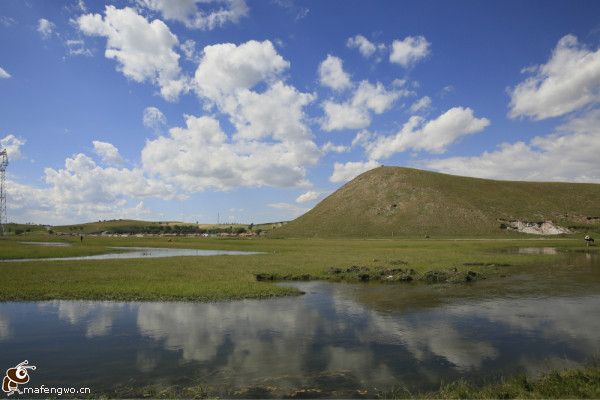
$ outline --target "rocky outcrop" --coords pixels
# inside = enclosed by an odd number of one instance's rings
[[[528,234],[545,235],[556,235],[573,233],[567,228],[556,225],[551,221],[532,222],[517,220],[512,221],[502,221],[500,227],[503,229],[515,231]]]

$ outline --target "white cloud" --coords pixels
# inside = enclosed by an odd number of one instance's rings
[[[25,143],[25,140],[19,138],[12,134],[9,134],[0,140],[0,149],[6,149],[9,160],[9,162],[12,160],[20,159],[22,155],[20,149]]]
[[[0,79],[6,79],[11,78],[11,76],[6,70],[1,67],[0,68]]]
[[[598,154],[600,154],[600,110],[595,110],[583,116],[571,120],[558,128],[557,132],[544,136],[538,136],[527,142],[522,141],[501,144],[496,150],[472,157],[454,157],[443,159],[432,160],[422,163],[425,167],[440,171],[454,174],[487,178],[536,181],[571,181],[600,183],[600,163],[598,163]]]
[[[243,17],[248,15],[249,10],[245,0],[140,0],[136,2],[141,6],[160,13],[165,19],[179,21],[189,28],[195,29],[210,30],[224,25],[227,23],[236,23]],[[199,3],[206,9],[198,9]]]
[[[80,56],[91,56],[93,55],[90,49],[86,49],[84,40],[78,39],[69,39],[65,41],[65,46],[66,44],[69,54],[69,55]]]
[[[279,55],[270,41],[259,42],[252,40],[238,46],[228,43],[206,46],[203,51],[203,55],[195,74],[196,89],[199,95],[203,97],[223,105],[228,97],[235,94],[239,90],[252,88],[261,81],[272,81],[283,71],[291,65]]]
[[[547,63],[529,68],[525,71],[533,74],[510,91],[511,98],[509,116],[513,118],[520,117],[528,117],[537,120],[561,116],[583,107],[600,101],[600,49],[594,51],[580,44],[575,36],[567,35],[560,39],[550,58]]]
[[[230,138],[224,133],[216,119],[206,116],[200,117],[186,116],[186,128],[171,128],[169,136],[163,136],[147,142],[142,152],[142,161],[146,170],[178,185],[185,191],[192,192],[213,188],[224,190],[242,186],[265,186],[288,187],[305,185],[305,166],[315,164],[319,156],[318,147],[310,140],[297,140],[265,141]]]
[[[66,159],[63,169],[46,168],[44,172],[45,187],[39,188],[10,181],[8,185],[8,207],[12,219],[50,223],[60,223],[113,218],[133,217],[149,213],[140,203],[139,198],[156,197],[168,200],[180,198],[172,185],[147,177],[143,170],[138,168],[131,169],[110,167],[104,168],[99,166],[89,157],[80,153]],[[133,203],[132,199],[139,199]]]
[[[392,50],[389,57],[390,62],[398,64],[406,68],[427,56],[430,52],[430,43],[422,36],[409,36],[401,40],[394,40],[392,43]]]
[[[359,162],[335,163],[334,166],[333,172],[329,179],[330,181],[335,183],[342,182],[347,182],[351,180],[362,173],[377,167],[381,165],[378,162],[371,160],[366,162]]]
[[[407,151],[425,151],[433,153],[443,153],[448,146],[463,136],[473,134],[481,131],[491,123],[488,119],[475,117],[472,108],[455,107],[450,109],[435,119],[427,121],[423,118],[418,116],[412,116],[403,126],[399,132],[391,136],[380,136],[365,145],[365,149],[370,159],[376,160],[389,157],[395,153]]]
[[[173,187],[157,180],[146,178],[142,170],[137,168],[132,169],[108,167],[104,168],[100,167],[89,157],[81,153],[66,159],[64,169],[45,168],[45,181],[51,186],[54,193],[62,198],[65,204],[89,203],[93,202],[106,203],[128,197],[140,198],[145,197],[158,197],[168,199],[173,199],[175,194]]]
[[[320,83],[335,90],[341,90],[346,89],[352,86],[349,75],[343,70],[343,64],[341,59],[331,55],[327,55],[326,59],[321,62],[318,69]]]
[[[9,27],[15,25],[17,21],[13,18],[5,16],[0,16],[0,25],[2,25],[4,27]]]
[[[324,154],[332,152],[333,153],[344,153],[349,151],[351,147],[342,145],[337,145],[329,141],[322,145],[321,150]]]
[[[166,118],[162,112],[158,108],[150,106],[152,107],[146,107],[143,112],[143,125],[148,128],[152,130],[156,133],[160,133],[166,126],[167,122]]]
[[[353,37],[348,38],[346,45],[349,48],[354,48],[358,49],[361,54],[362,55],[367,58],[371,56],[376,52],[378,48],[385,47],[384,45],[377,45],[370,41],[364,36],[359,34]]]
[[[410,107],[410,111],[414,114],[422,111],[426,111],[430,109],[431,105],[431,98],[427,96],[424,96],[413,103]]]
[[[120,154],[117,148],[112,144],[107,142],[97,141],[93,141],[94,150],[96,154],[100,156],[103,162],[108,165],[119,165],[123,164],[123,159]]]
[[[41,223],[58,224],[73,223],[85,221],[104,219],[147,217],[149,210],[144,207],[142,202],[135,204],[128,201],[122,197],[115,198],[111,196],[104,198],[99,197],[95,200],[87,201],[69,201],[61,197],[61,192],[50,188],[38,188],[11,181],[7,183],[8,206],[9,218],[14,221],[33,221]]]
[[[321,124],[322,129],[329,131],[345,129],[359,129],[369,126],[371,121],[368,111],[363,108],[354,107],[348,103],[337,103],[330,101],[324,101],[322,105],[325,115],[325,117]]]
[[[126,77],[138,82],[150,81],[160,87],[161,95],[169,101],[175,100],[181,92],[187,91],[187,80],[181,76],[181,72],[178,62],[180,57],[174,50],[179,44],[178,39],[161,20],[155,20],[150,22],[131,8],[118,9],[113,6],[106,6],[104,18],[99,14],[88,14],[80,16],[77,21],[80,30],[86,35],[107,37],[105,58],[114,59],[118,62],[118,68]]]
[[[230,100],[223,110],[230,115],[231,122],[237,127],[236,139],[244,139],[248,140],[265,138],[271,135],[275,140],[288,141],[298,141],[309,140],[313,137],[311,132],[304,122],[305,117],[302,109],[314,100],[314,95],[300,92],[293,87],[279,81],[272,84],[264,93],[258,93],[248,90],[239,91],[235,100]]]
[[[48,20],[41,17],[38,21],[37,31],[41,35],[43,39],[48,39],[52,34],[55,28],[55,24]]]
[[[371,84],[367,81],[362,81],[358,86],[354,92],[351,99],[343,103],[338,103],[328,100],[323,102],[322,107],[326,116],[321,122],[321,127],[327,131],[346,129],[357,129],[364,128],[370,125],[371,121],[371,112],[377,114],[381,114],[389,109],[398,98],[408,94],[407,90],[386,89],[382,83]]]
[[[199,58],[196,51],[196,42],[193,40],[189,39],[180,45],[180,48],[187,60],[192,61],[199,61]]]
[[[210,107],[214,107],[228,118],[235,130],[229,136],[222,130],[220,124],[215,118],[186,116],[186,128],[172,128],[169,136],[149,142],[143,152],[144,165],[159,165],[163,175],[167,175],[187,191],[195,191],[213,188],[224,190],[240,186],[271,186],[284,187],[305,185],[306,167],[317,162],[321,154],[313,139],[313,135],[306,122],[305,107],[315,99],[314,94],[300,92],[294,87],[284,83],[280,75],[291,65],[279,55],[270,41],[251,41],[238,45],[227,43],[205,47],[195,77],[196,92]],[[162,152],[172,152],[172,156],[179,160],[167,160],[158,154]],[[255,90],[260,83],[263,92]],[[196,153],[186,156],[187,151]]]
[[[303,203],[313,201],[317,199],[321,196],[321,192],[312,191],[308,191],[298,196],[295,201],[298,203]]]

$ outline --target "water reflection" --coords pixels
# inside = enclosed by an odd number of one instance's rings
[[[182,256],[206,256],[229,255],[250,255],[261,254],[260,252],[242,251],[216,250],[187,249],[169,248],[128,247],[108,247],[111,249],[123,251],[118,253],[111,253],[86,256],[61,257],[43,258],[38,258],[6,259],[0,260],[0,262],[20,262],[43,261],[62,261],[85,260],[127,259],[148,258],[160,258]],[[43,242],[32,242],[28,244],[37,244]],[[62,244],[58,244],[52,243],[53,245],[62,246]]]
[[[558,249],[554,247],[522,247],[517,249],[517,253],[522,254],[538,254],[551,255],[555,255],[559,254]]]
[[[36,242],[22,241],[18,243],[32,245],[42,246],[53,247],[70,247],[71,245],[70,243],[60,242]]]
[[[41,365],[35,376],[45,381],[64,383],[65,379],[91,384],[98,390],[110,390],[119,385],[181,384],[202,383],[218,390],[260,385],[276,386],[281,388],[318,387],[332,389],[385,388],[402,381],[415,389],[436,388],[440,381],[462,377],[514,373],[519,370],[534,371],[544,365],[581,361],[600,350],[600,319],[594,317],[600,305],[600,295],[593,294],[556,297],[466,299],[424,308],[381,311],[359,300],[355,294],[373,287],[311,282],[293,284],[308,294],[301,297],[254,301],[203,303],[128,303],[81,301],[56,301],[36,303],[0,303],[0,357],[3,365],[25,357]],[[69,354],[69,362],[57,365],[57,352]],[[406,286],[396,286],[397,291],[413,290]]]
[[[10,330],[10,322],[7,316],[1,313],[0,314],[0,342],[9,338],[11,333]]]

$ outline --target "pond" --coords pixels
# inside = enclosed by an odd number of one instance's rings
[[[122,251],[119,252],[85,256],[42,258],[6,259],[0,261],[1,262],[21,262],[44,261],[60,261],[83,260],[129,259],[144,258],[160,258],[182,256],[205,256],[228,255],[247,255],[262,254],[258,252],[221,250],[182,249],[174,248],[160,248],[138,247],[108,247],[111,249]],[[48,242],[52,246],[62,246],[63,243]],[[28,244],[47,243],[45,242],[30,242]]]
[[[310,388],[313,392],[298,392],[333,397],[373,396],[379,391],[401,384],[413,391],[437,389],[440,383],[460,378],[483,382],[522,372],[535,375],[545,370],[584,363],[600,352],[600,295],[599,258],[590,254],[568,260],[571,269],[561,269],[553,279],[541,283],[534,277],[518,274],[495,283],[489,280],[470,285],[398,285],[297,282],[289,284],[305,292],[302,296],[270,299],[205,303],[181,302],[129,302],[61,301],[0,303],[0,368],[8,368],[26,359],[38,368],[30,373],[32,385],[89,387],[94,394],[110,393],[114,396],[140,396],[148,385],[204,386],[212,393],[226,397],[282,397]]]

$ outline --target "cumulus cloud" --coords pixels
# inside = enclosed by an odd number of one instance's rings
[[[317,199],[321,196],[321,192],[312,191],[308,191],[298,196],[295,201],[298,203],[303,203],[313,201]]]
[[[93,141],[94,150],[98,156],[100,156],[102,160],[105,164],[112,165],[120,165],[123,163],[123,159],[120,154],[117,148],[112,144],[107,142],[97,141]]]
[[[178,21],[182,23],[187,27],[192,29],[211,30],[229,23],[236,23],[242,18],[248,15],[249,9],[245,0],[179,0],[175,1],[169,0],[137,0],[138,5],[153,11],[159,12],[165,19],[170,20]],[[199,9],[200,4],[204,9]]]
[[[55,24],[48,20],[44,18],[39,18],[38,23],[37,30],[43,39],[46,39],[50,38],[55,28]]]
[[[425,151],[433,153],[443,153],[447,147],[463,136],[479,132],[486,128],[490,123],[488,119],[475,117],[472,108],[454,107],[432,120],[428,121],[418,116],[412,116],[403,126],[399,132],[391,136],[380,136],[365,144],[365,149],[370,159],[376,160],[389,157],[398,152],[411,151]]]
[[[225,101],[239,90],[252,88],[261,81],[272,81],[283,71],[291,65],[277,53],[272,43],[268,40],[261,42],[252,40],[237,46],[231,43],[226,43],[208,46],[204,48],[202,57],[195,74],[194,84],[199,95],[214,102],[225,105]]]
[[[100,167],[89,157],[81,153],[65,159],[65,165],[63,169],[45,168],[45,180],[52,188],[53,192],[62,198],[66,204],[76,204],[96,202],[103,203],[120,200],[125,196],[137,198],[146,197],[157,197],[167,199],[173,199],[175,193],[173,187],[161,181],[146,178],[142,170],[138,168],[132,169],[108,167],[104,168]]]
[[[321,150],[324,154],[329,153],[344,153],[350,150],[350,147],[348,146],[341,145],[337,145],[329,141],[322,146],[321,145]]]
[[[381,165],[378,162],[371,160],[366,162],[359,162],[335,163],[334,166],[333,172],[329,179],[332,183],[347,182],[351,180],[362,173],[377,167]]]
[[[194,79],[195,89],[200,98],[227,118],[234,129],[229,135],[224,131],[216,117],[205,117],[186,116],[186,128],[172,128],[169,135],[147,142],[142,154],[144,166],[159,175],[176,183],[186,191],[200,191],[209,188],[225,190],[241,186],[268,186],[285,187],[306,185],[305,175],[307,166],[315,164],[322,153],[313,140],[313,135],[306,122],[305,107],[314,100],[315,95],[301,92],[284,82],[281,75],[289,67],[289,63],[278,54],[270,41],[250,41],[239,45],[228,43],[205,47]],[[256,90],[259,85],[262,91]]]
[[[389,61],[400,65],[406,68],[410,66],[429,55],[430,51],[430,44],[424,36],[409,36],[401,40],[394,40],[392,43],[392,50],[389,57]]]
[[[343,63],[341,59],[331,55],[327,55],[326,59],[321,62],[318,69],[320,83],[324,86],[326,86],[335,90],[341,90],[346,89],[352,86],[349,75],[343,70]]]
[[[361,81],[351,97],[348,101],[342,103],[338,103],[328,100],[321,103],[325,114],[320,126],[327,131],[346,129],[360,129],[369,126],[371,122],[371,113],[380,114],[388,110],[399,97],[408,94],[407,90],[387,89],[379,82],[372,84],[367,81]]]
[[[304,185],[305,166],[315,164],[319,155],[318,149],[311,140],[297,141],[280,141],[238,140],[229,138],[223,131],[218,121],[210,117],[186,116],[186,128],[171,128],[169,136],[163,136],[147,142],[142,152],[142,159],[145,169],[168,180],[176,183],[185,190],[191,192],[213,188],[224,190],[242,186],[266,186],[287,187]]]
[[[366,58],[370,57],[378,50],[383,50],[387,47],[383,44],[376,44],[372,42],[362,35],[358,34],[353,37],[348,38],[346,45],[349,48],[354,48],[359,50],[360,54]]]
[[[598,163],[598,154],[600,154],[600,110],[594,110],[580,117],[573,119],[562,125],[554,133],[544,136],[538,136],[527,142],[522,141],[501,144],[495,151],[487,151],[478,156],[470,157],[455,157],[431,160],[423,163],[425,167],[448,173],[485,178],[538,181],[571,181],[600,183],[600,163]]]
[[[156,133],[160,133],[167,123],[166,117],[158,108],[150,106],[145,108],[143,112],[143,125],[148,128],[152,130]]]
[[[1,67],[0,68],[0,79],[7,79],[11,77],[11,76],[6,70]]]
[[[6,149],[9,160],[13,160],[20,159],[22,156],[20,149],[25,144],[25,140],[19,138],[12,134],[9,134],[0,140],[0,149]]]
[[[138,168],[131,169],[99,166],[87,155],[80,153],[66,159],[63,169],[45,168],[44,173],[45,186],[40,188],[11,181],[7,186],[9,199],[8,203],[10,215],[15,218],[51,223],[60,223],[111,218],[134,217],[149,212],[139,201],[144,198],[156,197],[168,200],[182,198],[170,184],[148,177],[142,169]],[[138,200],[132,203],[133,198]]]
[[[428,96],[424,96],[413,103],[410,107],[410,109],[411,113],[416,114],[416,113],[426,111],[430,109],[431,105],[431,98]]]
[[[266,138],[270,136],[277,140],[298,143],[304,141],[311,140],[312,134],[305,122],[303,108],[314,100],[314,95],[300,92],[295,88],[278,81],[261,94],[250,90],[243,90],[238,92],[235,101],[231,101],[223,109],[230,117],[231,121],[237,129],[236,139],[254,140]]]
[[[112,198],[107,199],[99,198],[94,201],[86,202],[74,202],[63,199],[60,193],[50,187],[40,188],[9,181],[7,186],[8,206],[8,212],[12,220],[31,221],[53,224],[62,224],[101,219],[132,218],[147,216],[149,210],[144,207],[143,202],[132,204],[121,196],[116,200]]]
[[[600,101],[600,49],[594,51],[579,43],[576,37],[572,35],[567,35],[560,39],[550,58],[547,63],[528,68],[524,71],[532,75],[509,91],[511,97],[509,114],[510,118],[527,117],[537,120],[561,116],[586,106]]]
[[[149,81],[159,86],[161,94],[164,98],[170,101],[174,100],[183,92],[187,90],[187,80],[182,76],[178,61],[180,56],[173,50],[179,45],[178,39],[161,20],[149,21],[131,8],[118,9],[113,6],[106,6],[104,18],[101,14],[87,14],[80,16],[77,20],[78,27],[85,35],[106,37],[107,41],[105,54],[106,58],[113,59],[118,62],[118,69],[128,78],[138,82]]]

